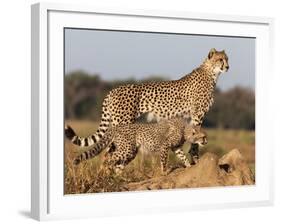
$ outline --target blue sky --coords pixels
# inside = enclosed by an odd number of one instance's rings
[[[66,73],[78,70],[82,70],[91,74],[99,74],[105,80],[127,79],[128,78],[142,79],[152,76],[161,76],[170,79],[177,79],[190,72],[201,64],[206,57],[210,49],[214,47],[218,50],[225,50],[229,58],[230,70],[226,73],[222,74],[217,85],[221,90],[226,90],[235,86],[251,87],[254,91],[255,81],[255,39],[251,38],[210,36],[153,33],[131,32],[108,31],[75,29],[65,29],[65,69]]]

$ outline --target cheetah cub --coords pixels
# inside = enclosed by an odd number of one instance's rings
[[[207,138],[205,133],[197,128],[193,128],[184,118],[176,117],[169,120],[163,120],[158,123],[145,123],[147,124],[140,123],[120,125],[109,129],[98,143],[92,148],[82,153],[74,159],[74,164],[77,165],[84,160],[92,158],[98,155],[103,149],[108,148],[105,158],[104,165],[106,167],[115,170],[115,172],[120,173],[128,163],[132,161],[136,156],[139,150],[155,152],[160,154],[161,169],[163,174],[166,174],[166,169],[169,149],[173,151],[178,159],[187,167],[191,167],[189,161],[183,151],[182,147],[185,141],[195,144],[204,145],[207,143]]]

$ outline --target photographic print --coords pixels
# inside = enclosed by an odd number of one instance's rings
[[[64,194],[98,193],[103,192],[147,191],[152,190],[255,185],[255,38],[226,36],[126,31],[68,28],[64,28],[64,124],[65,128],[64,163]]]

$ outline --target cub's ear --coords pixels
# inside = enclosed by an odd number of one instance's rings
[[[215,48],[213,48],[209,51],[208,58],[209,59],[211,59],[215,52],[216,53],[217,52]]]

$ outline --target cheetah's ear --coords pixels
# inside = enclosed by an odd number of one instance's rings
[[[215,52],[216,53],[217,52],[215,48],[213,48],[209,51],[208,58],[209,59],[211,59]]]

